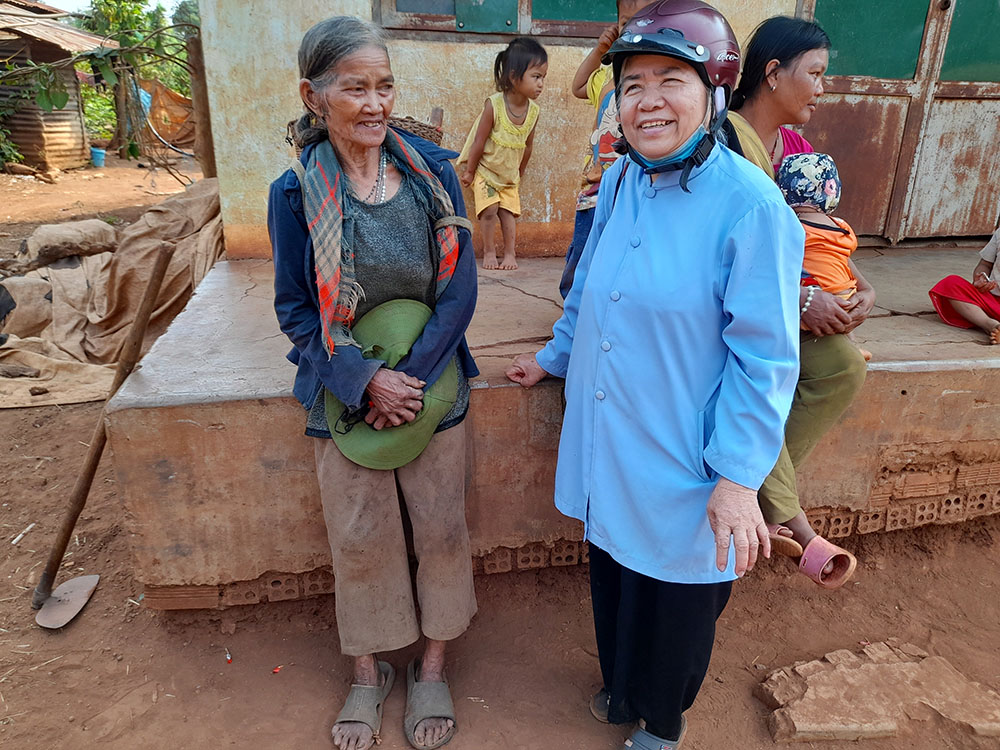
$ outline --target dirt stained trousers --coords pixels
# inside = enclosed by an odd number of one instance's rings
[[[373,470],[359,466],[343,456],[332,439],[316,439],[314,445],[321,499],[333,561],[337,621],[343,655],[356,656],[398,649],[417,641],[421,633],[435,640],[450,640],[465,632],[476,610],[469,539],[465,516],[465,422],[435,434],[419,458],[395,470]],[[397,486],[398,482],[412,527],[414,549],[418,562],[415,584],[421,614],[418,623]]]
[[[866,362],[856,346],[843,334],[818,337],[803,331],[800,343],[800,373],[785,431],[785,439],[777,463],[760,488],[758,498],[765,521],[769,523],[783,523],[795,517],[802,511],[797,490],[795,471],[805,461],[824,435],[840,418],[863,384],[866,372]],[[835,498],[828,503],[836,506]]]

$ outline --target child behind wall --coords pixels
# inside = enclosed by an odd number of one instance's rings
[[[497,55],[494,66],[494,80],[497,92],[485,101],[483,110],[470,130],[456,165],[462,184],[473,189],[475,209],[483,236],[483,269],[513,270],[517,268],[515,245],[516,234],[515,219],[521,212],[518,188],[531,154],[539,108],[535,101],[541,94],[547,72],[547,53],[541,45],[528,37],[517,37]],[[495,245],[495,232],[498,222],[501,228],[504,248],[503,260],[498,263]]]
[[[572,285],[576,268],[590,232],[596,207],[598,191],[603,174],[619,156],[612,146],[621,137],[611,66],[602,64],[601,59],[617,38],[629,19],[648,4],[648,0],[617,0],[618,24],[606,28],[593,48],[580,64],[573,80],[573,95],[590,103],[595,113],[594,129],[588,144],[588,153],[584,166],[582,184],[576,203],[573,238],[567,251],[565,265],[559,288],[561,296],[565,299]]]
[[[848,300],[858,291],[858,283],[850,263],[850,256],[857,248],[858,242],[855,233],[846,221],[831,215],[839,203],[842,189],[838,171],[831,156],[821,153],[801,153],[784,158],[775,179],[786,201],[795,211],[806,232],[802,286],[817,286],[824,291]],[[871,353],[859,347],[866,361],[871,359]]]

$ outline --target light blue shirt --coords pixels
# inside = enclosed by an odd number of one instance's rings
[[[585,523],[585,537],[626,567],[653,578],[676,583],[710,583],[735,579],[733,549],[726,572],[716,569],[714,536],[705,513],[709,497],[720,476],[757,490],[775,464],[798,375],[799,291],[804,241],[802,227],[776,187],[759,168],[720,145],[714,148],[707,161],[690,175],[688,194],[679,187],[679,171],[663,173],[654,183],[628,158],[619,159],[602,178],[593,227],[552,339],[537,355],[537,362],[550,374],[566,377],[566,406],[554,489],[558,510]],[[628,168],[615,198],[615,187],[626,164]]]

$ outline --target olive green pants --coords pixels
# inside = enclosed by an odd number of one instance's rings
[[[777,463],[760,488],[758,498],[765,521],[769,523],[784,523],[802,512],[797,491],[795,471],[807,458],[827,431],[837,422],[863,384],[866,372],[866,362],[854,344],[843,334],[818,337],[803,331],[800,352],[800,374],[785,429],[785,439]]]

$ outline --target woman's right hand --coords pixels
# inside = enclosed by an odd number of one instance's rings
[[[851,306],[848,301],[836,295],[831,294],[816,287],[808,309],[801,316],[802,322],[812,334],[818,337],[842,333],[850,329],[853,319],[846,309]],[[805,286],[800,297],[800,308],[804,305],[807,293]]]
[[[730,544],[735,548],[734,563],[734,573],[740,577],[755,566],[759,553],[766,558],[770,558],[771,550],[767,527],[760,509],[756,491],[733,482],[725,477],[720,477],[710,496],[707,507],[708,519],[716,541],[716,562],[718,570],[724,571],[728,563]]]
[[[513,361],[506,371],[505,374],[508,379],[526,388],[533,386],[549,374],[538,364],[534,354],[519,354]]]
[[[366,391],[371,406],[365,421],[376,429],[389,425],[396,426],[413,421],[422,408],[423,388],[426,383],[403,372],[383,368],[378,370],[369,382]]]

